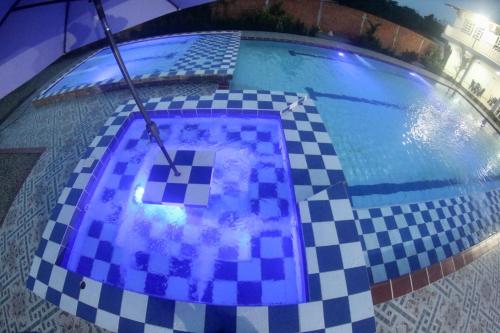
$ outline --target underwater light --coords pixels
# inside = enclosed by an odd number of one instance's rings
[[[412,76],[416,77],[418,75],[414,72],[410,72],[409,74]]]
[[[344,53],[342,52],[338,52],[338,55],[342,57],[344,57]]]
[[[140,204],[144,203],[142,201],[144,193],[145,190],[143,186],[137,186],[134,193],[134,201],[139,204]]]

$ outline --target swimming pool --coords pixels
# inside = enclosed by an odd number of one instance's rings
[[[304,274],[303,247],[300,234],[300,225],[291,183],[289,165],[280,120],[236,117],[168,117],[156,119],[163,139],[169,150],[213,151],[215,155],[208,205],[151,204],[143,202],[144,189],[151,178],[153,166],[160,149],[148,138],[142,118],[134,120],[127,128],[101,174],[83,215],[67,244],[68,249],[59,264],[72,271],[113,286],[167,299],[223,305],[260,305],[295,304],[306,300]],[[174,161],[182,172],[183,161],[175,157]],[[182,176],[174,182],[183,187]]]
[[[386,205],[425,201],[486,191],[500,187],[500,143],[497,133],[465,99],[442,85],[435,83],[407,70],[355,54],[329,49],[280,42],[254,41],[241,41],[237,65],[232,85],[233,89],[259,89],[282,90],[308,93],[313,98],[331,136],[343,167],[354,208],[377,207]]]
[[[128,43],[119,46],[120,51],[129,71],[131,77],[145,74],[165,72],[169,70],[172,66],[191,46],[200,37],[197,35],[190,35],[188,36],[182,36],[147,40]],[[117,65],[110,48],[104,48],[84,61],[54,84],[46,93],[50,94],[64,89],[68,89],[87,84],[97,82],[110,81],[122,79],[122,75]]]

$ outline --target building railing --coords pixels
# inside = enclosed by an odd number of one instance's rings
[[[486,42],[482,40],[475,40],[472,36],[467,34],[463,32],[459,29],[448,25],[445,30],[444,36],[457,42],[468,47],[476,52],[489,59],[495,63],[500,66],[500,51],[494,50],[494,45]]]

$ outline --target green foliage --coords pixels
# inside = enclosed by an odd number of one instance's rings
[[[216,25],[223,29],[246,30],[271,31],[305,35],[315,35],[318,31],[317,27],[308,28],[302,22],[291,15],[287,14],[282,8],[282,3],[275,3],[267,9],[247,11],[237,18],[233,18],[221,17],[215,18]]]
[[[381,24],[379,23],[373,23],[369,20],[367,20],[368,26],[367,30],[364,33],[353,40],[354,44],[358,46],[372,50],[378,52],[387,54],[391,54],[390,50],[383,48],[379,39],[375,35],[376,31],[377,31]]]
[[[400,6],[398,2],[393,0],[336,0],[340,4],[376,15],[420,33],[426,36],[440,39],[445,27],[432,15],[422,16],[413,9],[405,6]]]
[[[444,59],[441,56],[439,49],[435,48],[430,48],[424,55],[421,60],[422,65],[423,64],[426,69],[436,74],[441,74],[444,67],[445,63]]]

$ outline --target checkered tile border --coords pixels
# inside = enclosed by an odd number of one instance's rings
[[[370,280],[372,284],[395,278],[431,265],[454,255],[476,244],[492,234],[500,231],[500,190],[494,190],[486,193],[449,199],[437,200],[422,203],[367,209],[355,209],[356,223],[362,242],[366,262],[369,268]]]
[[[210,96],[173,97],[150,99],[145,105],[152,115],[173,116],[177,115],[200,116],[240,115],[266,117],[275,117],[281,120],[289,156],[292,180],[301,218],[308,274],[309,302],[296,305],[237,307],[187,303],[157,298],[124,290],[92,280],[58,266],[58,261],[67,250],[65,246],[74,231],[78,230],[80,217],[85,209],[86,199],[91,193],[112,152],[132,119],[139,117],[137,108],[132,101],[122,106],[109,118],[76,167],[61,195],[43,234],[39,247],[35,254],[27,283],[29,289],[68,312],[83,318],[111,331],[134,332],[151,332],[163,328],[193,332],[237,331],[288,332],[321,330],[335,328],[343,332],[375,332],[375,323],[367,273],[350,203],[345,187],[342,169],[323,123],[312,101],[308,100],[290,112],[279,112],[303,95],[265,91],[233,91],[221,90]],[[79,287],[85,281],[85,288]]]
[[[141,39],[119,44],[122,45],[156,39],[193,35],[200,35],[200,37],[173,66],[171,70],[164,72],[157,72],[134,76],[133,80],[142,83],[168,79],[173,80],[196,76],[196,77],[211,76],[231,77],[234,73],[240,42],[241,32],[233,32],[221,31],[219,32],[207,32],[179,34]],[[83,84],[78,86],[66,88],[49,93],[50,89],[67,75],[87,60],[103,50],[104,49],[100,49],[78,63],[52,83],[35,98],[34,102],[40,101],[44,99],[83,90],[88,90],[93,88],[124,84],[123,78],[105,80]]]

